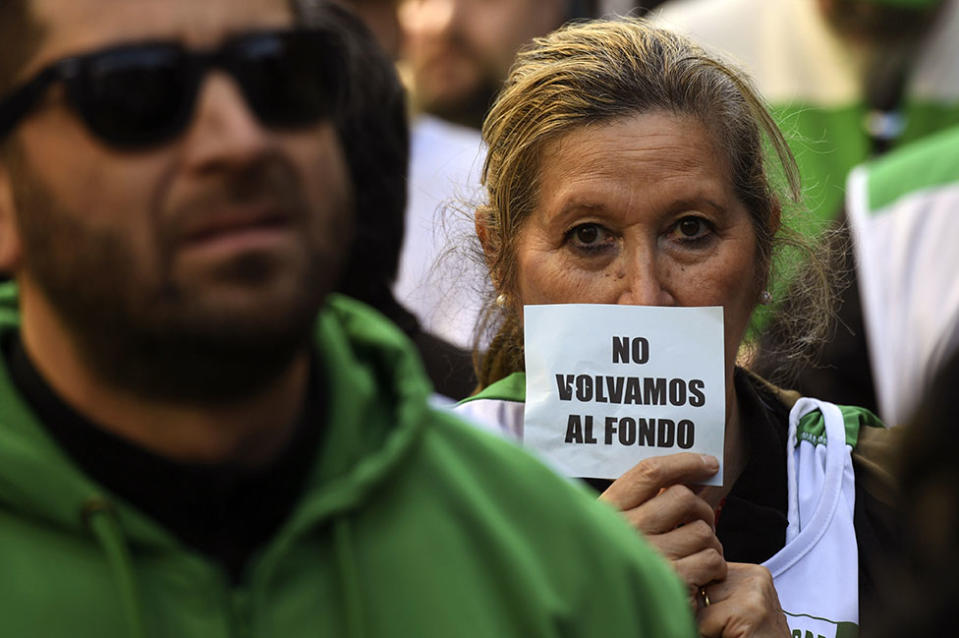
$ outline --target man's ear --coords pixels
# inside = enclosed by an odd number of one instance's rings
[[[16,204],[13,192],[13,177],[10,172],[7,159],[0,154],[0,274],[12,276],[20,264],[21,256],[21,243],[18,229]]]

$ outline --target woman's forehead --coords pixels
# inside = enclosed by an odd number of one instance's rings
[[[730,176],[725,155],[719,152],[710,133],[698,118],[656,112],[622,118],[603,123],[579,127],[548,143],[543,149],[539,164],[540,204],[548,208],[599,205],[621,190],[629,190],[628,196],[633,197],[684,189],[686,196],[702,196],[722,199],[732,195]]]

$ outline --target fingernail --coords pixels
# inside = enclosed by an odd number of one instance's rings
[[[719,463],[715,456],[708,455],[703,454],[701,457],[707,469],[714,471],[718,471],[719,467]]]

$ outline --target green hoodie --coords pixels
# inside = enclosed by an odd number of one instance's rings
[[[301,636],[361,637],[544,636],[692,636],[696,634],[683,589],[674,575],[616,514],[550,472],[519,449],[428,406],[430,387],[406,339],[380,316],[356,302],[335,296],[318,318],[314,343],[325,369],[330,399],[322,448],[300,500],[275,537],[252,557],[240,586],[232,586],[219,566],[179,543],[168,531],[82,474],[49,437],[13,387],[4,363],[0,368],[0,635],[84,638],[142,637],[213,638],[232,636],[295,638]],[[11,287],[0,298],[0,335],[17,329],[16,295]]]

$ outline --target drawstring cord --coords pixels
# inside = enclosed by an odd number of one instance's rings
[[[366,634],[364,624],[358,575],[353,549],[350,537],[349,522],[345,517],[341,516],[334,521],[334,539],[337,558],[342,584],[346,612],[347,634],[350,638],[364,638]]]
[[[131,638],[147,638],[139,603],[139,599],[130,556],[110,503],[101,499],[92,499],[85,504],[82,514],[85,523],[95,536],[106,557],[118,589],[121,603]]]

